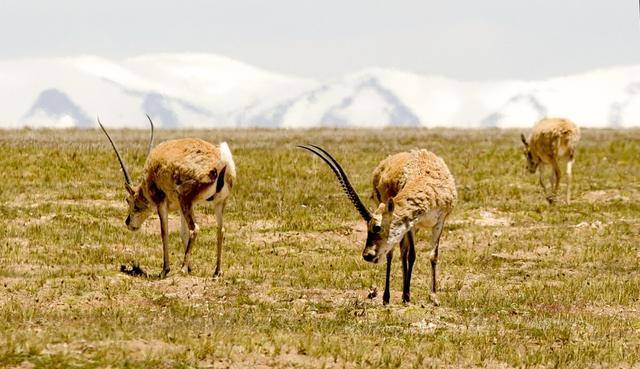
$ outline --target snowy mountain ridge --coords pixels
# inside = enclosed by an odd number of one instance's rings
[[[96,114],[111,127],[145,127],[144,114],[149,114],[159,127],[172,128],[248,127],[297,128],[329,126],[333,127],[438,126],[474,128],[479,127],[526,127],[544,116],[564,116],[585,127],[627,127],[640,126],[640,66],[611,67],[568,76],[536,81],[460,81],[444,77],[425,75],[392,69],[370,68],[327,81],[318,81],[273,73],[226,57],[209,54],[153,54],[118,60],[90,56],[0,61],[0,128],[35,127],[94,127]]]

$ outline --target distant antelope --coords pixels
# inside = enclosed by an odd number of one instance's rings
[[[543,165],[539,171],[539,182],[542,187],[548,202],[552,204],[555,200],[559,186],[561,174],[559,166],[559,160],[566,157],[567,161],[566,167],[567,183],[566,201],[569,203],[571,198],[572,170],[576,148],[581,136],[579,128],[572,122],[566,119],[552,118],[546,118],[538,122],[533,128],[528,140],[521,133],[521,139],[524,145],[524,154],[527,160],[528,169],[530,173],[535,173],[541,163]],[[553,170],[550,179],[553,183],[552,193],[548,194],[544,179],[543,169],[546,165],[550,165]]]
[[[383,297],[383,304],[388,304],[390,299],[389,285],[392,256],[394,246],[399,243],[402,255],[403,287],[403,302],[410,302],[410,284],[413,267],[416,255],[414,243],[416,230],[420,228],[432,228],[431,241],[432,250],[430,256],[432,275],[431,296],[433,303],[438,304],[436,297],[436,270],[439,242],[445,220],[452,210],[457,200],[457,193],[454,179],[443,160],[427,150],[415,150],[392,155],[380,162],[373,172],[373,192],[371,197],[377,206],[371,213],[360,199],[339,163],[326,150],[314,145],[300,147],[318,155],[332,170],[349,198],[367,224],[368,231],[366,243],[362,255],[365,261],[376,263],[385,256],[387,260],[385,286]]]
[[[228,145],[224,141],[217,147],[203,140],[190,138],[166,141],[153,148],[153,123],[147,115],[151,126],[151,136],[148,147],[143,179],[139,185],[133,186],[126,166],[113,141],[99,120],[98,124],[107,137],[114,150],[123,172],[127,193],[128,213],[125,223],[130,230],[137,231],[155,208],[159,216],[163,250],[163,268],[159,278],[165,278],[170,270],[168,245],[168,211],[180,210],[181,219],[181,237],[185,247],[185,254],[181,270],[188,274],[191,270],[190,256],[199,228],[194,219],[193,206],[200,201],[211,201],[214,207],[217,225],[217,256],[214,277],[220,273],[222,243],[223,241],[222,226],[224,208],[236,177],[235,165]]]

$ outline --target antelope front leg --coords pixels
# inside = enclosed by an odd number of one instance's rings
[[[387,257],[386,274],[385,283],[385,287],[383,295],[383,305],[385,305],[389,304],[390,298],[390,278],[391,266],[393,250],[392,250],[388,252]]]
[[[163,267],[162,271],[159,275],[159,278],[163,279],[167,276],[170,271],[169,255],[168,222],[168,206],[166,201],[161,202],[157,208],[160,222],[162,242],[163,244]]]
[[[194,219],[192,205],[185,203],[181,204],[182,214],[185,223],[188,229],[188,238],[186,243],[185,254],[181,269],[183,273],[189,273],[191,270],[191,263],[190,258],[191,250],[195,243],[196,238],[199,228]]]
[[[416,258],[415,247],[415,233],[412,229],[409,233],[409,241],[410,247],[408,255],[408,259],[407,280],[407,287],[406,285],[407,293],[407,302],[409,302],[410,294],[410,285],[412,276],[412,272],[414,264]]]
[[[217,239],[216,262],[216,266],[212,277],[216,277],[220,275],[221,263],[221,258],[223,238],[223,215],[225,203],[218,205],[215,209],[217,228]]]
[[[405,236],[401,242],[402,261],[403,275],[403,303],[410,303],[410,286],[412,271],[415,260],[415,255],[414,236],[413,231],[409,231]]]
[[[402,297],[403,303],[408,303],[410,298],[409,293],[407,286],[408,259],[408,254],[410,248],[408,238],[408,232],[403,238],[400,243],[401,259],[402,266],[403,286],[403,292]]]
[[[554,203],[556,199],[559,187],[560,180],[561,176],[561,172],[558,164],[556,160],[555,159],[552,163],[553,172],[552,175],[553,181],[552,194],[547,199],[551,205]]]
[[[383,296],[383,304],[388,304],[390,299],[390,280],[391,264],[393,252],[393,246],[399,243],[401,244],[408,232],[412,231],[407,222],[400,218],[396,218],[391,224],[386,246],[391,246],[387,254],[386,278],[385,283],[385,290]],[[406,270],[403,266],[403,272]],[[404,260],[404,255],[401,256]]]
[[[544,179],[545,166],[544,165],[540,165],[539,170],[539,182],[543,190],[543,193],[546,197],[547,195],[547,190]]]
[[[435,306],[439,305],[436,295],[436,272],[438,256],[438,251],[440,238],[443,230],[445,217],[441,217],[438,222],[433,228],[432,233],[432,238],[431,242],[432,246],[432,250],[430,255],[430,259],[432,272],[432,278],[431,299]]]

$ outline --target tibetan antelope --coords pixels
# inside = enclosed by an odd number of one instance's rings
[[[125,223],[129,230],[135,231],[139,229],[150,214],[155,210],[159,216],[163,250],[163,268],[159,278],[165,278],[170,270],[169,256],[168,215],[170,211],[179,211],[181,216],[181,238],[185,247],[185,253],[182,265],[182,271],[188,274],[191,270],[191,251],[194,245],[199,228],[195,220],[193,209],[195,204],[204,201],[210,201],[214,206],[217,225],[217,256],[214,276],[219,275],[220,271],[223,236],[222,231],[223,211],[236,177],[236,169],[230,149],[224,141],[218,147],[200,139],[188,138],[165,141],[153,148],[153,123],[147,115],[151,126],[151,134],[141,184],[133,185],[126,166],[113,141],[99,120],[98,123],[114,150],[124,175],[125,187],[127,193],[128,213]]]
[[[389,283],[393,249],[396,244],[400,244],[403,278],[403,293],[402,298],[405,303],[410,302],[410,285],[413,266],[416,256],[414,243],[417,228],[431,228],[431,244],[432,248],[430,256],[432,276],[431,297],[434,304],[438,304],[436,297],[436,268],[438,257],[438,247],[445,220],[455,206],[457,195],[454,178],[443,160],[428,150],[416,150],[391,155],[378,164],[373,173],[373,190],[371,198],[376,206],[372,213],[362,202],[339,163],[326,150],[314,145],[303,145],[298,146],[309,151],[320,157],[332,170],[349,198],[368,226],[367,238],[362,255],[365,261],[376,263],[386,256],[386,274],[383,304],[388,304],[390,299]]]
[[[524,145],[524,152],[527,162],[528,171],[533,174],[539,169],[539,182],[542,187],[547,200],[551,204],[555,201],[559,187],[561,173],[559,165],[560,159],[567,158],[566,170],[567,180],[566,202],[569,203],[571,198],[572,170],[576,148],[581,136],[579,128],[572,122],[566,119],[552,118],[547,118],[539,121],[533,128],[528,140],[521,133],[521,139]],[[549,195],[544,181],[544,167],[551,166],[553,171],[550,177],[550,183],[553,192]]]

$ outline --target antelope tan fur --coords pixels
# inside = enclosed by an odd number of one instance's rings
[[[181,216],[181,237],[185,247],[185,254],[181,270],[188,274],[191,270],[190,256],[199,228],[194,217],[193,205],[205,201],[211,202],[214,207],[217,225],[217,253],[216,266],[213,275],[217,276],[220,272],[223,237],[223,214],[225,206],[236,177],[236,169],[229,146],[223,141],[218,147],[200,139],[188,138],[165,141],[153,148],[153,123],[148,116],[151,127],[151,134],[141,184],[133,185],[126,166],[112,139],[98,118],[98,123],[112,145],[124,175],[127,193],[128,213],[125,223],[130,230],[135,231],[139,229],[150,214],[154,211],[158,212],[163,248],[163,268],[159,278],[165,278],[170,270],[168,242],[168,212],[177,210]]]
[[[567,184],[566,200],[569,204],[571,196],[572,169],[577,145],[581,136],[579,128],[570,120],[557,118],[547,118],[541,120],[534,126],[528,140],[523,133],[521,139],[524,145],[524,154],[527,160],[527,165],[529,172],[533,174],[539,167],[539,182],[542,187],[548,202],[552,204],[555,200],[558,192],[561,175],[559,164],[561,159],[566,158],[567,162],[566,166]],[[544,168],[551,165],[552,171],[550,178],[552,189],[551,195],[548,192],[544,180]]]
[[[365,261],[376,263],[385,257],[387,262],[383,303],[388,305],[390,298],[390,273],[393,249],[396,244],[400,244],[403,278],[403,293],[402,298],[405,303],[410,301],[410,284],[413,266],[416,257],[415,248],[415,235],[417,230],[422,228],[431,229],[431,244],[432,248],[430,256],[432,275],[431,296],[433,303],[438,304],[436,297],[436,270],[439,242],[445,220],[453,209],[457,200],[457,193],[453,176],[442,159],[427,150],[415,150],[392,155],[383,160],[373,171],[373,192],[371,197],[376,206],[372,212],[364,205],[350,183],[348,178],[341,166],[326,150],[314,145],[302,145],[300,147],[317,155],[332,169],[347,195],[367,224],[368,231],[366,243],[362,255]]]

